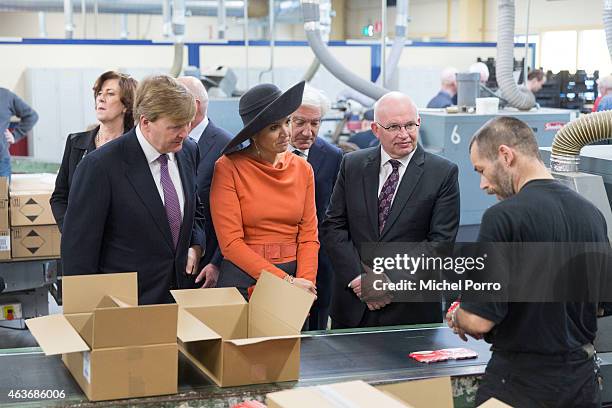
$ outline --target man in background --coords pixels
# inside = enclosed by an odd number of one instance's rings
[[[220,251],[210,212],[210,189],[215,163],[220,156],[223,149],[232,137],[227,131],[214,124],[207,116],[209,99],[205,88],[200,80],[194,77],[187,76],[176,79],[194,96],[196,105],[196,113],[188,136],[198,144],[200,156],[200,161],[197,172],[197,184],[199,197],[204,209],[205,221],[206,248],[198,266],[195,285],[205,287],[215,287],[219,274],[219,267],[223,258]]]
[[[307,160],[313,168],[315,180],[315,199],[319,231],[325,216],[342,158],[342,151],[318,136],[322,118],[329,109],[329,101],[322,92],[310,86],[305,86],[301,105],[291,116],[291,132],[289,149],[295,154]],[[311,309],[308,326],[309,330],[323,330],[327,328],[332,295],[333,275],[332,265],[324,245],[320,245],[317,278],[316,282],[317,292],[317,298]]]
[[[456,79],[457,69],[453,67],[447,67],[442,72],[440,76],[441,87],[439,92],[429,102],[426,107],[429,108],[445,108],[449,106],[455,105],[454,99],[457,93],[457,83]]]

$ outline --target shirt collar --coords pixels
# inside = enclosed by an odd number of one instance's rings
[[[136,128],[136,133],[138,141],[144,153],[148,163],[150,164],[156,161],[159,157],[162,154],[156,150],[145,137],[138,124]],[[171,153],[167,153],[168,159],[173,162],[174,158],[174,153],[170,152]]]
[[[204,119],[189,133],[189,137],[190,137],[197,142],[198,142],[209,123],[209,121],[208,117],[204,117]]]
[[[408,155],[401,158],[395,159],[399,161],[402,166],[407,167],[417,148],[418,148],[418,144],[417,147],[409,154]],[[382,146],[381,147],[381,167],[382,167],[386,164],[392,159]]]
[[[299,149],[295,147],[290,143],[288,145],[288,149],[291,153],[292,152],[296,150],[300,151],[304,156],[306,158],[308,158],[309,150],[310,149],[304,149],[306,150]]]

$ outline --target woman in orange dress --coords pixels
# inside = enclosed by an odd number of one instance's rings
[[[214,226],[224,258],[220,270],[217,287],[237,287],[246,299],[263,271],[269,272],[315,294],[319,244],[318,239],[313,170],[305,160],[287,151],[290,132],[289,116],[301,105],[304,83],[301,82],[283,93],[273,84],[260,84],[250,89],[240,98],[239,111],[245,127],[226,145],[221,158],[216,163],[211,189],[211,213]],[[243,150],[233,151],[248,139],[251,143]]]

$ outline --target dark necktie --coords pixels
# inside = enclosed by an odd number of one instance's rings
[[[389,214],[394,194],[397,188],[399,180],[399,170],[400,162],[393,159],[389,161],[393,169],[391,173],[384,183],[379,196],[378,211],[379,233],[382,233],[384,226]]]
[[[293,154],[297,155],[299,157],[304,157],[304,155],[300,150],[296,149],[294,151],[293,149]]]
[[[178,195],[169,173],[168,166],[168,156],[165,154],[161,154],[157,160],[159,161],[161,167],[160,178],[164,199],[164,205],[166,212],[174,246],[176,248],[178,241],[182,220],[180,205]]]

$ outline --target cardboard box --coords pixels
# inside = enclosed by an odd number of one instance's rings
[[[453,408],[453,401],[452,386],[450,377],[441,377],[428,379],[408,381],[397,383],[380,385],[376,386],[377,389],[415,408],[426,408],[430,407],[445,408]]]
[[[137,306],[137,273],[121,273],[80,276],[65,276],[62,281],[63,297],[63,313],[26,320],[27,326],[46,355],[63,354],[62,360],[88,398],[93,401],[172,394],[177,392],[178,367],[178,350],[176,341],[178,305],[174,304]]]
[[[311,387],[298,388],[267,394],[266,399],[266,404],[268,408],[308,408],[312,407],[323,408],[350,407],[360,408],[373,407],[398,408],[411,407],[398,400],[382,392],[362,381],[353,381],[349,382]],[[435,405],[429,405],[429,407],[438,407]]]
[[[56,258],[60,256],[60,251],[61,235],[57,225],[46,225],[42,226],[31,226],[11,227],[11,234],[12,248],[11,252],[13,258]]]
[[[10,230],[6,229],[4,230],[0,230],[0,260],[7,260],[11,259],[11,237]]]
[[[10,222],[12,226],[47,225],[55,224],[55,220],[51,211],[49,200],[54,189],[55,177],[56,176],[44,173],[39,174],[17,174],[12,176],[10,187]]]
[[[9,228],[10,224],[9,223],[9,200],[7,199],[0,199],[0,230],[10,229]]]
[[[9,189],[9,185],[8,178],[6,177],[0,177],[0,200],[7,200],[9,197],[8,193]]]
[[[218,288],[171,291],[180,308],[178,322],[179,349],[202,371],[220,387],[296,380],[299,378],[301,329],[314,300],[313,295],[269,273],[262,273],[248,304],[235,288]]]

